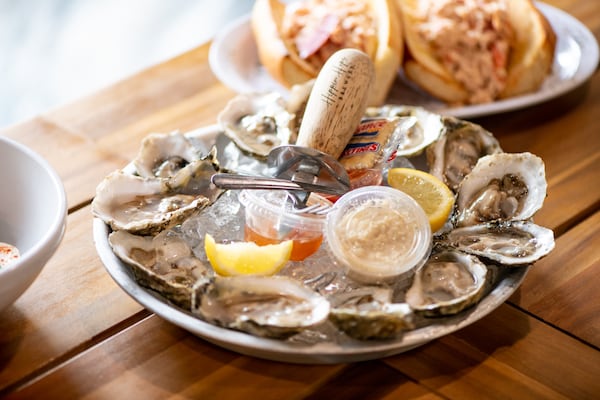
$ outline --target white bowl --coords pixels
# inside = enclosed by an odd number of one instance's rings
[[[18,260],[0,269],[0,310],[4,309],[18,299],[37,277],[46,263],[54,253],[62,239],[66,227],[67,207],[65,191],[61,181],[57,174],[43,158],[25,146],[7,138],[0,136],[0,241],[17,247],[21,255]]]

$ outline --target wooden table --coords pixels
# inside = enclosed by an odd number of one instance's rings
[[[506,399],[543,398],[600,399],[600,172],[600,75],[597,71],[588,83],[565,96],[539,106],[475,120],[497,136],[506,152],[530,151],[545,159],[549,186],[547,199],[535,222],[555,230],[556,250],[533,266],[519,290],[491,314],[468,327],[410,351],[380,360],[335,365],[296,365],[251,358],[215,346],[159,318],[143,308],[118,287],[105,270],[93,246],[90,202],[101,179],[133,158],[143,137],[152,132],[186,131],[214,123],[218,111],[235,95],[216,80],[207,63],[208,43],[81,100],[4,130],[0,133],[28,145],[48,159],[63,179],[69,202],[68,228],[62,244],[36,281],[16,303],[0,314],[0,395],[18,398],[167,398],[328,398],[497,398]],[[586,24],[600,39],[600,2],[585,0],[553,0],[548,2],[565,10]]]

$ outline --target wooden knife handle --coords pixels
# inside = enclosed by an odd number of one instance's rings
[[[313,148],[328,154],[337,159],[340,155],[350,140],[364,114],[366,108],[369,92],[374,82],[374,67],[370,58],[363,52],[353,49],[342,49],[333,54],[323,66],[316,79],[307,103],[296,144]]]

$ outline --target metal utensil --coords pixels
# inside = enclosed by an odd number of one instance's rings
[[[307,147],[288,145],[275,147],[269,154],[267,160],[268,167],[273,177],[223,173],[214,174],[211,178],[212,183],[221,188],[228,189],[267,189],[287,190],[290,194],[290,200],[296,210],[300,212],[317,213],[324,213],[329,209],[321,204],[312,205],[307,207],[306,202],[311,192],[336,195],[342,195],[350,189],[350,179],[344,167],[332,157],[322,152]]]
[[[299,205],[306,206],[306,202],[311,192],[338,195],[342,195],[350,190],[350,179],[344,167],[330,155],[314,149],[301,146],[289,145],[275,147],[268,155],[267,162],[274,176],[281,179],[288,179],[305,188],[305,192],[292,193],[299,201]]]
[[[307,202],[311,192],[339,195],[346,193],[350,188],[350,179],[344,167],[337,160],[325,153],[308,147],[289,145],[275,147],[268,155],[267,162],[274,176],[278,178],[288,179],[306,188],[304,192],[290,192],[291,196],[295,198],[294,209],[300,212],[319,214],[324,214],[328,212],[330,207],[322,205],[307,206]]]
[[[335,159],[330,155],[314,149],[306,147],[294,145],[284,145],[273,148],[267,157],[267,162],[273,176],[282,179],[287,179],[298,184],[303,187],[308,191],[323,193],[340,195],[346,193],[350,188],[350,179],[344,167]]]
[[[211,182],[216,186],[223,189],[266,189],[297,190],[304,191],[307,189],[291,180],[268,177],[229,173],[218,173],[211,176]]]

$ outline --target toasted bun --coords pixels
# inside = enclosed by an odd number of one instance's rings
[[[548,21],[534,5],[531,1],[515,0],[508,0],[509,17],[516,35],[514,45],[509,63],[507,85],[500,97],[509,97],[537,90],[551,71],[553,62],[556,43],[556,36]]]
[[[537,90],[551,70],[553,61],[556,38],[554,32],[546,19],[533,4],[530,0],[507,0],[508,18],[514,33],[514,39],[510,46],[510,53],[507,68],[506,86],[497,98],[505,98]],[[431,44],[418,33],[417,28],[420,23],[419,12],[419,0],[397,0],[397,4],[401,11],[402,22],[408,54],[404,58],[403,66],[406,77],[437,98],[450,103],[464,103],[468,102],[470,94],[462,84],[456,80],[437,58]]]
[[[281,24],[285,10],[285,4],[281,3],[277,0],[257,0],[254,5],[251,16],[251,26],[258,52],[259,59],[266,70],[272,77],[284,86],[288,87],[305,82],[315,77],[318,72],[305,69],[307,67],[298,63],[291,55],[289,49],[290,45],[285,43],[280,34],[281,28]]]
[[[270,75],[281,84],[289,88],[296,84],[300,84],[318,76],[319,70],[301,58],[294,44],[290,41],[282,38],[282,23],[286,5],[277,0],[257,0],[254,5],[251,17],[251,25],[261,63]],[[369,96],[368,105],[379,105],[383,104],[396,77],[402,61],[404,47],[399,13],[393,0],[367,0],[368,5],[372,11],[377,25],[376,49],[372,59],[375,69],[375,82]]]

